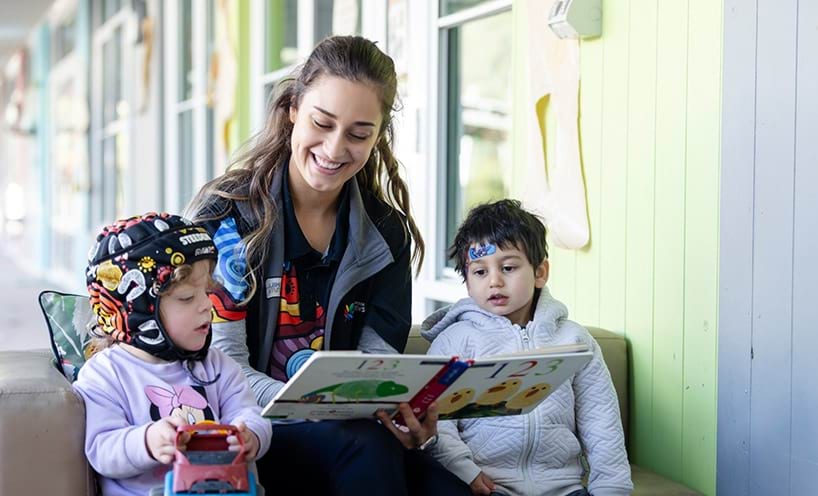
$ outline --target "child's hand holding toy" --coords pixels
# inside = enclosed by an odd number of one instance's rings
[[[258,438],[251,430],[247,428],[244,422],[240,421],[236,423],[237,430],[243,441],[247,461],[253,461],[258,452],[260,445]],[[227,436],[227,440],[230,451],[237,451],[241,449],[241,445],[236,435]]]
[[[151,457],[163,464],[169,464],[173,462],[176,449],[176,445],[177,427],[189,424],[187,420],[181,417],[172,415],[161,419],[151,424],[147,429],[145,435],[145,443]],[[184,433],[181,441],[184,446],[191,435],[188,433]]]

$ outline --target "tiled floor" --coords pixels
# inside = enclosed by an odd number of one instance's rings
[[[41,290],[55,286],[21,269],[10,257],[8,247],[0,239],[0,302],[0,351],[11,350],[49,348],[48,332],[41,312],[37,302],[37,297]]]

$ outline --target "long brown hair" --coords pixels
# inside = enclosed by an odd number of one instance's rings
[[[332,76],[367,84],[374,88],[381,100],[382,122],[377,141],[368,160],[356,177],[359,187],[399,211],[405,218],[404,231],[414,242],[412,260],[419,273],[426,247],[411,213],[407,186],[399,174],[400,165],[392,152],[393,142],[392,112],[396,109],[397,79],[393,61],[372,42],[362,37],[346,36],[335,36],[325,39],[316,46],[304,64],[289,77],[279,83],[267,109],[267,121],[263,129],[249,141],[249,148],[238,156],[225,173],[206,184],[191,202],[187,209],[197,221],[223,217],[227,211],[214,211],[213,204],[227,204],[218,199],[246,201],[257,221],[253,230],[244,237],[249,270],[247,275],[250,287],[246,300],[250,300],[257,287],[255,272],[266,257],[273,226],[277,219],[278,213],[269,190],[273,177],[292,151],[290,145],[293,126],[289,118],[290,107],[298,108],[303,96],[318,79],[324,76]]]

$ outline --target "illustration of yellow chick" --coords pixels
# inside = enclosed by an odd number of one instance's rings
[[[476,399],[475,403],[481,406],[494,405],[503,401],[516,393],[522,383],[522,381],[518,379],[509,379],[495,385],[487,390]]]
[[[475,390],[471,388],[464,388],[456,391],[450,395],[438,401],[438,410],[440,415],[446,415],[459,410],[468,404],[474,396]]]
[[[545,383],[538,383],[525,389],[509,400],[506,404],[506,408],[511,409],[524,409],[539,402],[549,394],[552,388],[551,384]]]

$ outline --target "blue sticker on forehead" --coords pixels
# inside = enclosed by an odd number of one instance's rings
[[[481,244],[476,247],[471,247],[468,251],[469,259],[473,261],[483,257],[491,255],[496,253],[496,246],[490,243],[485,244]]]

